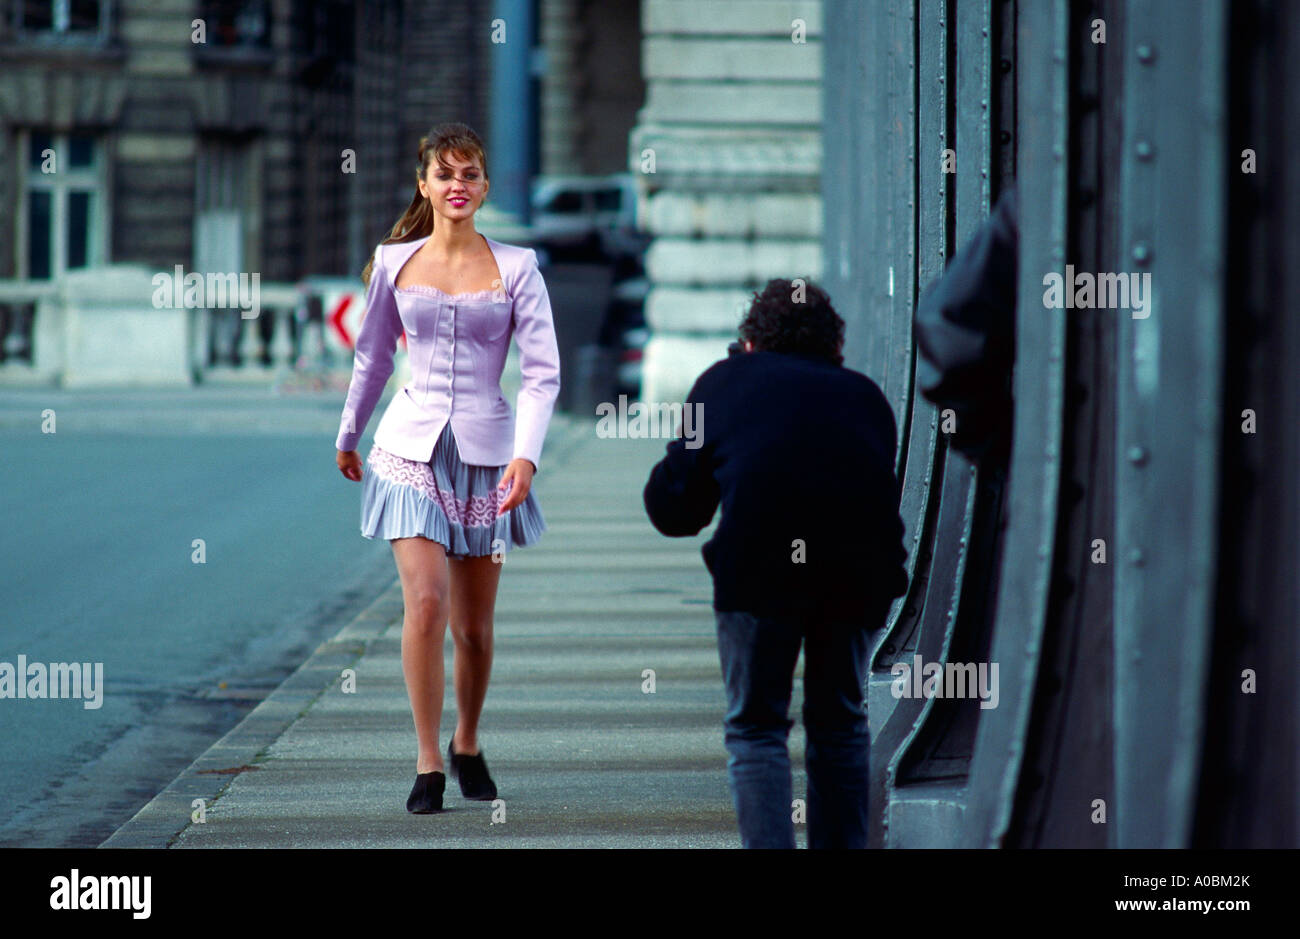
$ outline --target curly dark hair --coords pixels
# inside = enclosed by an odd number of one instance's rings
[[[840,366],[844,361],[840,351],[844,339],[845,323],[834,309],[827,293],[811,281],[801,279],[797,284],[790,279],[774,278],[767,283],[762,292],[755,291],[751,306],[739,326],[740,338],[751,343],[755,351],[769,351],[800,354],[824,359]]]

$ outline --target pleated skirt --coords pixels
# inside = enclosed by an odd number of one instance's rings
[[[363,474],[360,526],[363,537],[391,539],[422,536],[442,544],[449,558],[485,556],[535,544],[547,527],[534,494],[531,490],[522,503],[504,515],[498,516],[499,505],[509,496],[510,489],[498,490],[497,485],[505,468],[465,464],[460,460],[450,421],[437,440],[429,463],[408,460],[372,444]]]

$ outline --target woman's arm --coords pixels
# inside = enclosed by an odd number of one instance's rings
[[[403,330],[394,295],[388,286],[381,250],[376,248],[371,276],[366,295],[366,308],[356,340],[353,371],[336,445],[339,451],[354,451],[393,370],[395,348]]]
[[[521,387],[517,397],[514,459],[528,459],[536,469],[540,464],[540,455],[560,386],[560,368],[558,348],[548,293],[533,249],[529,249],[515,295],[513,312],[515,341],[520,352]]]

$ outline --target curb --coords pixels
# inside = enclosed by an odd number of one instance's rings
[[[217,801],[241,771],[254,771],[266,750],[287,731],[332,687],[338,683],[343,669],[355,666],[368,650],[371,641],[382,636],[393,621],[403,615],[400,583],[395,579],[376,600],[332,638],[321,644],[314,653],[236,726],[199,757],[171,783],[98,847],[105,848],[163,848],[172,846],[180,835],[194,822],[195,800],[203,800],[205,809]]]

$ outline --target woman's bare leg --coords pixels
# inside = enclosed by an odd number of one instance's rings
[[[435,541],[418,536],[391,540],[392,547],[401,582],[405,609],[401,646],[402,665],[417,736],[417,774],[444,770],[438,737],[444,696],[445,676],[443,651],[448,612],[448,564],[444,547]]]
[[[488,556],[450,560],[450,619],[455,651],[453,670],[458,712],[458,722],[453,741],[455,753],[473,755],[479,752],[477,732],[489,680],[493,656],[493,616],[501,565]]]

